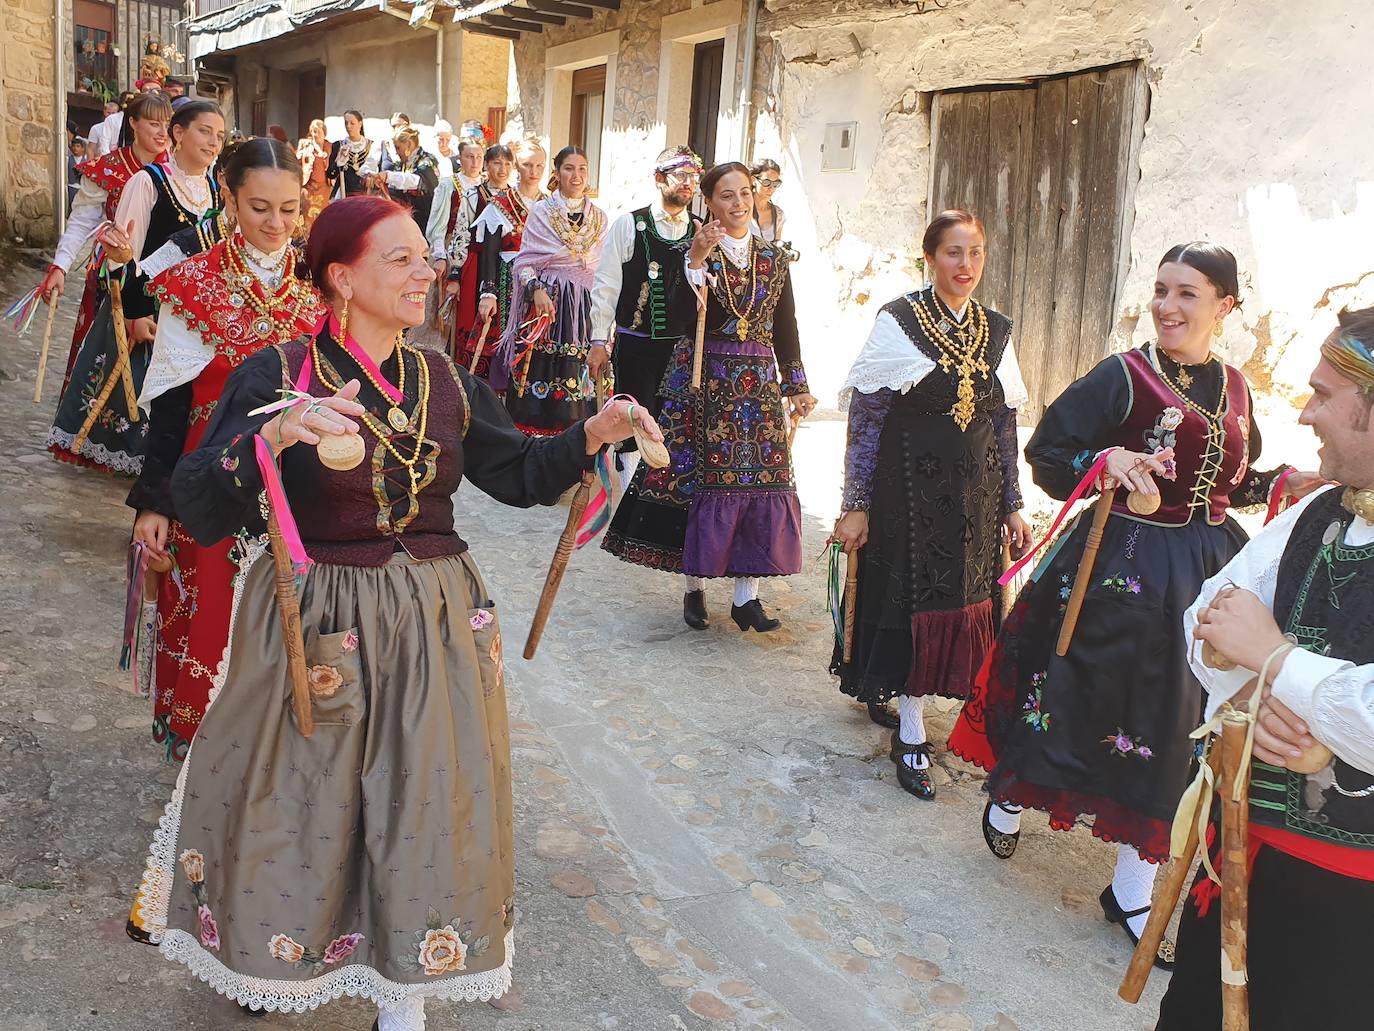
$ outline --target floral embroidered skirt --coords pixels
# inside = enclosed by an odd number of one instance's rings
[[[73,365],[48,436],[48,450],[61,461],[136,476],[141,472],[149,422],[146,414],[140,413],[136,422],[131,419],[122,385],[116,382],[89,431],[79,454],[72,450],[76,439],[116,363],[119,355],[107,295],[102,301]],[[134,395],[139,394],[151,357],[151,344],[132,347],[131,368]]]
[[[503,334],[510,307],[512,281],[509,264],[501,261],[497,285],[497,308],[484,334],[482,321],[476,317],[476,306],[480,300],[477,296],[477,277],[474,258],[470,277],[465,272],[459,304],[455,308],[455,319],[449,330],[449,352],[456,364],[469,369],[479,378],[489,381],[492,364],[492,355]],[[469,288],[472,292],[470,309],[462,318],[462,303],[467,301]],[[482,351],[474,368],[473,361],[480,340]]]
[[[788,425],[771,348],[753,341],[706,340],[701,392],[691,391],[692,341],[686,337],[676,345],[663,385],[659,421],[670,456],[669,466],[655,470],[642,463],[618,507],[601,547],[625,561],[699,577],[792,575],[800,571],[802,562],[800,511],[787,442]]]
[[[96,269],[88,267],[84,279],[84,288],[79,307],[62,383],[62,392],[65,393],[81,345],[93,323],[97,312],[106,298],[107,293]]]
[[[296,729],[270,556],[249,565],[235,610],[225,679],[201,723],[154,841],[130,923],[130,934],[151,941],[221,993],[254,1008],[302,1012],[345,994],[389,1006],[411,997],[475,1000],[501,996],[510,986],[514,893],[510,755],[499,624],[479,573],[468,555],[417,562],[400,553],[382,568],[313,565],[301,591],[302,624],[313,704],[314,732],[308,739]]]
[[[1246,537],[1234,520],[1210,527],[1200,515],[1182,528],[1161,527],[1114,515],[1109,519],[1068,655],[1054,654],[1058,633],[1091,520],[1085,514],[1057,541],[1035,571],[1006,620],[948,743],[959,756],[989,771],[988,790],[995,799],[1047,811],[1053,828],[1070,829],[1080,817],[1092,815],[1092,833],[1103,840],[1132,844],[1150,861],[1167,860],[1172,817],[1189,777],[1194,750],[1189,734],[1201,720],[1204,693],[1189,669],[1182,617],[1204,583],[1238,552]]]
[[[882,703],[897,695],[966,698],[995,634],[994,601],[1000,602],[1001,519],[1003,476],[990,417],[983,412],[962,431],[946,412],[924,412],[919,386],[897,400],[887,418],[876,458],[867,545],[861,550],[852,662],[844,664],[842,646],[833,650],[831,672],[839,675],[841,691],[866,703]]]
[[[531,435],[555,435],[596,413],[596,392],[586,370],[589,342],[591,294],[572,283],[545,282],[545,286],[555,306],[556,317],[548,333],[529,349],[518,344],[512,368],[505,372],[499,368],[490,370],[489,377],[493,388],[505,390],[505,405],[517,427]],[[527,309],[526,318],[533,317]]]
[[[162,576],[159,589],[153,688],[154,714],[152,733],[154,741],[165,746],[168,760],[183,762],[192,739],[207,707],[213,679],[226,650],[238,563],[232,558],[241,546],[233,539],[206,546],[198,545],[175,520],[169,530],[169,549],[176,563],[176,573]]]

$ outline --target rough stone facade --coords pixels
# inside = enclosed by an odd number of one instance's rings
[[[1374,28],[1374,11],[1333,0],[1314,0],[1295,18],[1292,5],[1275,0],[1201,0],[1184,6],[1132,0],[1107,4],[1091,0],[950,0],[946,3],[876,3],[857,0],[769,0],[760,17],[760,45],[754,83],[755,156],[775,156],[785,168],[781,203],[803,260],[797,267],[808,339],[832,341],[807,360],[812,384],[824,402],[832,400],[878,306],[917,280],[918,240],[927,218],[932,93],[940,90],[1077,72],[1125,61],[1143,61],[1151,94],[1127,239],[1113,335],[1103,342],[1103,354],[1148,340],[1152,330],[1148,307],[1156,261],[1173,243],[1204,237],[1233,249],[1242,267],[1243,315],[1229,320],[1222,346],[1245,369],[1262,404],[1287,412],[1303,400],[1315,349],[1342,304],[1374,304],[1374,199],[1367,170],[1374,164],[1374,139],[1355,129],[1374,122],[1374,76],[1365,53]],[[852,173],[820,173],[820,141],[825,122],[859,120],[859,163]]]
[[[61,138],[54,131],[54,92],[53,88],[54,40],[53,16],[51,0],[3,0],[3,22],[0,28],[0,111],[3,115],[3,136],[0,140],[0,232],[31,245],[50,243],[56,236],[54,201],[55,161],[59,154]]]

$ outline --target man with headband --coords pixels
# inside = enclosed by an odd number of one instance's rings
[[[594,383],[608,361],[608,347],[613,325],[615,329],[614,364],[616,391],[633,396],[657,417],[661,408],[656,396],[676,341],[691,330],[671,317],[667,300],[671,291],[670,277],[683,276],[683,249],[694,234],[697,221],[687,209],[694,198],[703,169],[700,159],[687,147],[679,146],[662,151],[655,164],[654,177],[660,197],[654,204],[621,215],[611,226],[598,269],[592,295],[592,341],[587,364]],[[628,485],[639,460],[633,438],[623,445],[620,460],[622,486]]]
[[[1249,823],[1251,873],[1247,971],[1229,971],[1230,980],[1248,980],[1252,1031],[1368,1027],[1368,937],[1374,922],[1374,422],[1374,308],[1342,312],[1309,382],[1313,393],[1300,418],[1322,441],[1320,475],[1335,482],[1274,520],[1207,584],[1185,616],[1185,628],[1237,667],[1223,671],[1203,664],[1199,647],[1190,662],[1209,695],[1208,717],[1227,699],[1240,708],[1260,690],[1251,781]],[[1222,1027],[1219,891],[1203,871],[1185,906],[1177,947],[1177,962],[1155,1031],[1208,1031]]]

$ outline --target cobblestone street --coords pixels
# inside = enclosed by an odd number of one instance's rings
[[[515,766],[518,899],[514,995],[499,1005],[429,1005],[429,1027],[516,1031],[661,1031],[705,1027],[837,1031],[1141,1031],[1152,1027],[1166,976],[1157,972],[1140,1007],[1126,1006],[1115,993],[1131,951],[1121,931],[1103,921],[1096,896],[1110,878],[1116,851],[1082,831],[1051,833],[1042,815],[1028,814],[1018,854],[1007,864],[991,857],[980,834],[981,776],[942,750],[955,713],[936,713],[938,802],[922,803],[897,788],[884,733],[838,691],[826,671],[831,639],[820,553],[836,507],[844,424],[833,414],[802,429],[798,442],[808,561],[803,575],[762,585],[762,599],[785,623],[774,635],[740,634],[729,620],[729,587],[721,580],[708,589],[712,628],[694,633],[681,622],[681,580],[617,562],[593,546],[575,554],[536,661],[518,655],[566,510],[505,510],[467,484],[458,494],[459,529],[485,573],[505,627]],[[123,926],[150,839],[176,775],[149,736],[149,710],[117,669],[130,515],[123,481],[55,463],[43,448],[60,385],[77,297],[69,294],[57,320],[42,403],[30,404],[42,317],[26,339],[0,329],[0,802],[0,1029],[370,1028],[376,1009],[347,1000],[313,1013],[250,1018],[152,949],[128,941]],[[39,276],[27,267],[0,284],[7,301]]]

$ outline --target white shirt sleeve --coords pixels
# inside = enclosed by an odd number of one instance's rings
[[[636,232],[633,213],[626,213],[618,217],[612,225],[598,264],[591,300],[591,341],[603,343],[609,339],[623,282],[623,264],[633,253]]]
[[[431,251],[431,257],[436,260],[448,260],[447,245],[445,238],[452,195],[452,177],[445,176],[440,178],[432,197],[430,212],[426,230],[426,238]]]
[[[700,289],[707,281],[707,277],[708,273],[705,265],[698,269],[692,268],[690,264],[691,258],[690,253],[684,257],[684,269],[688,282],[695,288]]]
[[[87,137],[86,160],[96,160],[110,150],[104,141],[104,125],[102,121],[93,126]]]
[[[139,407],[148,413],[153,399],[174,388],[193,381],[215,357],[215,349],[203,341],[200,335],[192,331],[183,320],[174,314],[170,305],[163,304],[158,312],[157,325],[150,362],[138,400]]]
[[[94,230],[103,222],[104,208],[108,193],[84,175],[70,211],[66,228],[56,249],[52,263],[67,272]]]
[[[1006,407],[1019,410],[1029,399],[1029,394],[1023,379],[1012,341],[1009,339],[995,375],[1003,388]]]
[[[1307,723],[1313,736],[1350,764],[1374,775],[1374,664],[1356,665],[1345,660],[1297,649],[1289,654],[1272,686],[1274,696]],[[1219,573],[1205,582],[1198,598],[1184,615],[1184,633],[1190,647],[1189,664],[1209,696],[1205,717],[1210,719],[1219,707],[1254,677],[1256,672],[1239,667],[1229,671],[1214,670],[1202,664],[1200,647],[1193,647],[1197,618],[1221,588],[1230,584],[1251,591],[1272,609],[1280,561],[1296,521],[1313,499],[1331,488],[1323,488],[1279,516],[1243,548]]]
[[[155,278],[162,273],[185,260],[188,256],[174,241],[170,240],[140,262],[141,272],[150,280]]]
[[[395,171],[387,171],[386,176],[387,188],[403,191],[414,191],[419,189],[421,183],[419,175],[413,172]]]
[[[134,226],[129,238],[135,262],[138,263],[145,242],[152,210],[156,201],[156,189],[150,173],[145,170],[141,170],[128,181],[122,192],[113,220],[116,226],[126,229],[131,221]],[[109,262],[111,270],[119,268],[117,264]]]

